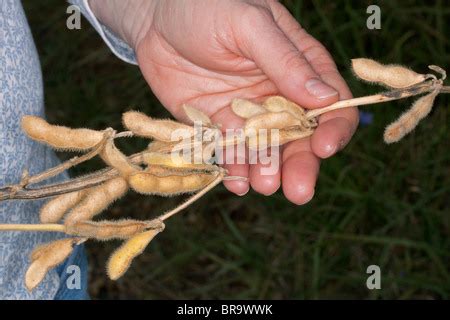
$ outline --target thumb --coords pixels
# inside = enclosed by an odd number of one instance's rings
[[[260,8],[255,7],[247,13],[248,17],[240,20],[241,30],[240,35],[244,54],[255,62],[260,69],[274,82],[281,94],[307,108],[314,108],[326,106],[337,101],[339,97],[338,91],[322,81],[320,77],[304,56],[277,25],[270,11]]]

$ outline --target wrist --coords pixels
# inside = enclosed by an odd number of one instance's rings
[[[157,0],[88,0],[90,8],[98,20],[109,28],[127,43],[135,50],[136,50],[139,43],[149,30],[153,20],[153,15],[155,11]]]

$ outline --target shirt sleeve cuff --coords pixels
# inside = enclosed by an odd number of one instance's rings
[[[70,3],[75,5],[79,7],[81,12],[96,30],[111,50],[117,57],[126,62],[132,64],[137,65],[136,55],[133,49],[125,42],[115,34],[107,27],[100,22],[95,16],[92,11],[89,5],[88,0],[69,0]]]

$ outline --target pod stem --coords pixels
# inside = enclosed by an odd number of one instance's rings
[[[225,174],[225,170],[221,170],[216,178],[208,185],[190,198],[182,204],[175,208],[165,213],[157,218],[159,220],[164,221],[168,219],[186,208],[193,203],[199,199],[212,189],[222,182],[224,178]]]
[[[58,224],[0,224],[0,231],[22,231],[43,232],[60,232],[65,233],[66,229],[64,225]]]
[[[314,109],[310,111],[306,114],[307,119],[312,119],[317,117],[323,114],[336,110],[352,107],[375,104],[383,103],[396,100],[399,100],[419,95],[430,92],[436,89],[437,84],[435,80],[431,80],[408,88],[389,91],[369,96],[339,101],[329,106],[322,108],[318,109]],[[440,93],[448,93],[449,87],[442,87]]]

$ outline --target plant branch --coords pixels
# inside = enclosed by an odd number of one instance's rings
[[[109,168],[97,171],[91,174],[78,178],[73,179],[60,183],[52,184],[36,188],[27,188],[28,185],[37,183],[56,175],[82,162],[89,160],[98,154],[103,146],[101,142],[97,147],[88,153],[80,157],[76,157],[56,167],[31,177],[28,177],[26,171],[21,182],[15,185],[0,188],[0,201],[16,199],[35,199],[51,197],[84,189],[96,186],[112,178],[119,176],[119,172],[115,169]],[[340,109],[365,105],[382,103],[390,101],[403,99],[427,93],[436,89],[436,83],[434,79],[409,88],[394,90],[370,96],[363,97],[340,101],[332,105],[320,109],[316,109],[306,112],[307,119],[311,119],[328,112]],[[168,152],[176,150],[180,150],[184,147],[192,146],[192,142],[189,144],[178,144],[172,143],[161,149],[160,152]],[[233,137],[223,139],[218,142],[220,147],[242,143],[241,139]],[[135,164],[141,164],[143,152],[132,155],[128,159]],[[130,131],[114,134],[115,138],[127,137],[131,136]],[[441,86],[440,93],[450,93],[450,86]]]
[[[343,100],[329,106],[323,108],[311,110],[312,111],[307,112],[307,119],[312,119],[318,116],[328,112],[340,109],[365,105],[384,103],[386,102],[403,99],[419,95],[433,91],[435,88],[434,81],[429,81],[404,89],[392,90],[374,95],[351,99],[347,100]],[[442,89],[448,88],[447,86]]]
[[[119,172],[115,169],[110,168],[106,168],[87,175],[82,177],[76,178],[60,183],[52,184],[36,188],[24,188],[21,184],[0,188],[0,201],[19,199],[28,200],[52,197],[55,196],[72,192],[96,186],[106,181],[119,176]],[[142,163],[142,156],[143,152],[139,152],[129,157],[130,161],[135,164],[139,164]]]
[[[165,221],[174,215],[183,210],[196,201],[216,186],[222,182],[225,175],[225,171],[223,169],[219,174],[210,184],[190,198],[185,202],[174,209],[169,211],[157,218],[157,220]]]
[[[1,224],[0,227],[0,231],[28,231],[49,232],[62,232],[64,233],[66,229],[64,225],[56,224]]]

